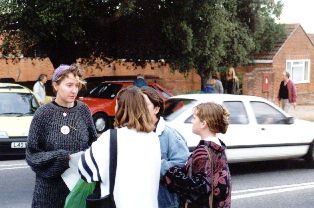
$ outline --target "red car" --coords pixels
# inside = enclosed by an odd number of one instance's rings
[[[131,85],[133,85],[133,81],[106,81],[101,83],[89,91],[85,97],[79,97],[79,101],[80,100],[87,104],[91,111],[95,126],[98,133],[101,133],[113,126],[113,122],[115,114],[116,95],[121,89]],[[158,91],[163,98],[166,99],[174,95],[171,92],[156,83],[152,82],[147,84]]]

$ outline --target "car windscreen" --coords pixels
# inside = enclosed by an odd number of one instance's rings
[[[34,114],[35,110],[39,107],[38,103],[35,98],[33,94],[27,93],[14,93],[10,92],[10,93],[9,93],[4,92],[0,93],[0,115],[11,115],[15,116],[16,114],[21,115],[30,114]]]
[[[165,120],[170,121],[174,119],[178,116],[183,112],[189,108],[193,107],[195,105],[196,101],[196,100],[191,99],[173,98],[175,99],[170,99],[165,102],[165,108],[163,116]]]
[[[88,97],[98,98],[109,99],[114,99],[114,98],[116,95],[121,89],[123,85],[121,84],[103,83],[99,85],[91,90],[90,91]]]

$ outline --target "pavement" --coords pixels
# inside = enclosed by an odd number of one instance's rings
[[[306,104],[302,105],[297,105],[295,109],[292,108],[289,113],[291,115],[295,117],[296,118],[312,121],[314,122],[314,105],[309,105]]]

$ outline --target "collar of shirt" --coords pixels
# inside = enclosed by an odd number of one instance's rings
[[[161,117],[160,116],[158,123],[157,122],[156,133],[159,137],[160,136],[164,130],[166,126],[165,120]]]
[[[218,145],[221,146],[221,144],[218,138],[216,137],[208,137],[202,140],[206,141],[210,141],[213,142]]]

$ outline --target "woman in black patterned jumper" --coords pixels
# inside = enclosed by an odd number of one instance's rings
[[[32,169],[36,174],[36,180],[33,198],[32,207],[37,208],[63,208],[65,199],[69,192],[69,190],[60,175],[69,167],[70,154],[87,149],[97,138],[97,134],[93,122],[90,111],[85,104],[75,99],[79,90],[84,83],[80,78],[78,70],[75,66],[61,65],[55,71],[52,78],[53,89],[56,94],[56,100],[41,107],[36,111],[31,124],[27,142],[26,155],[26,160]]]

